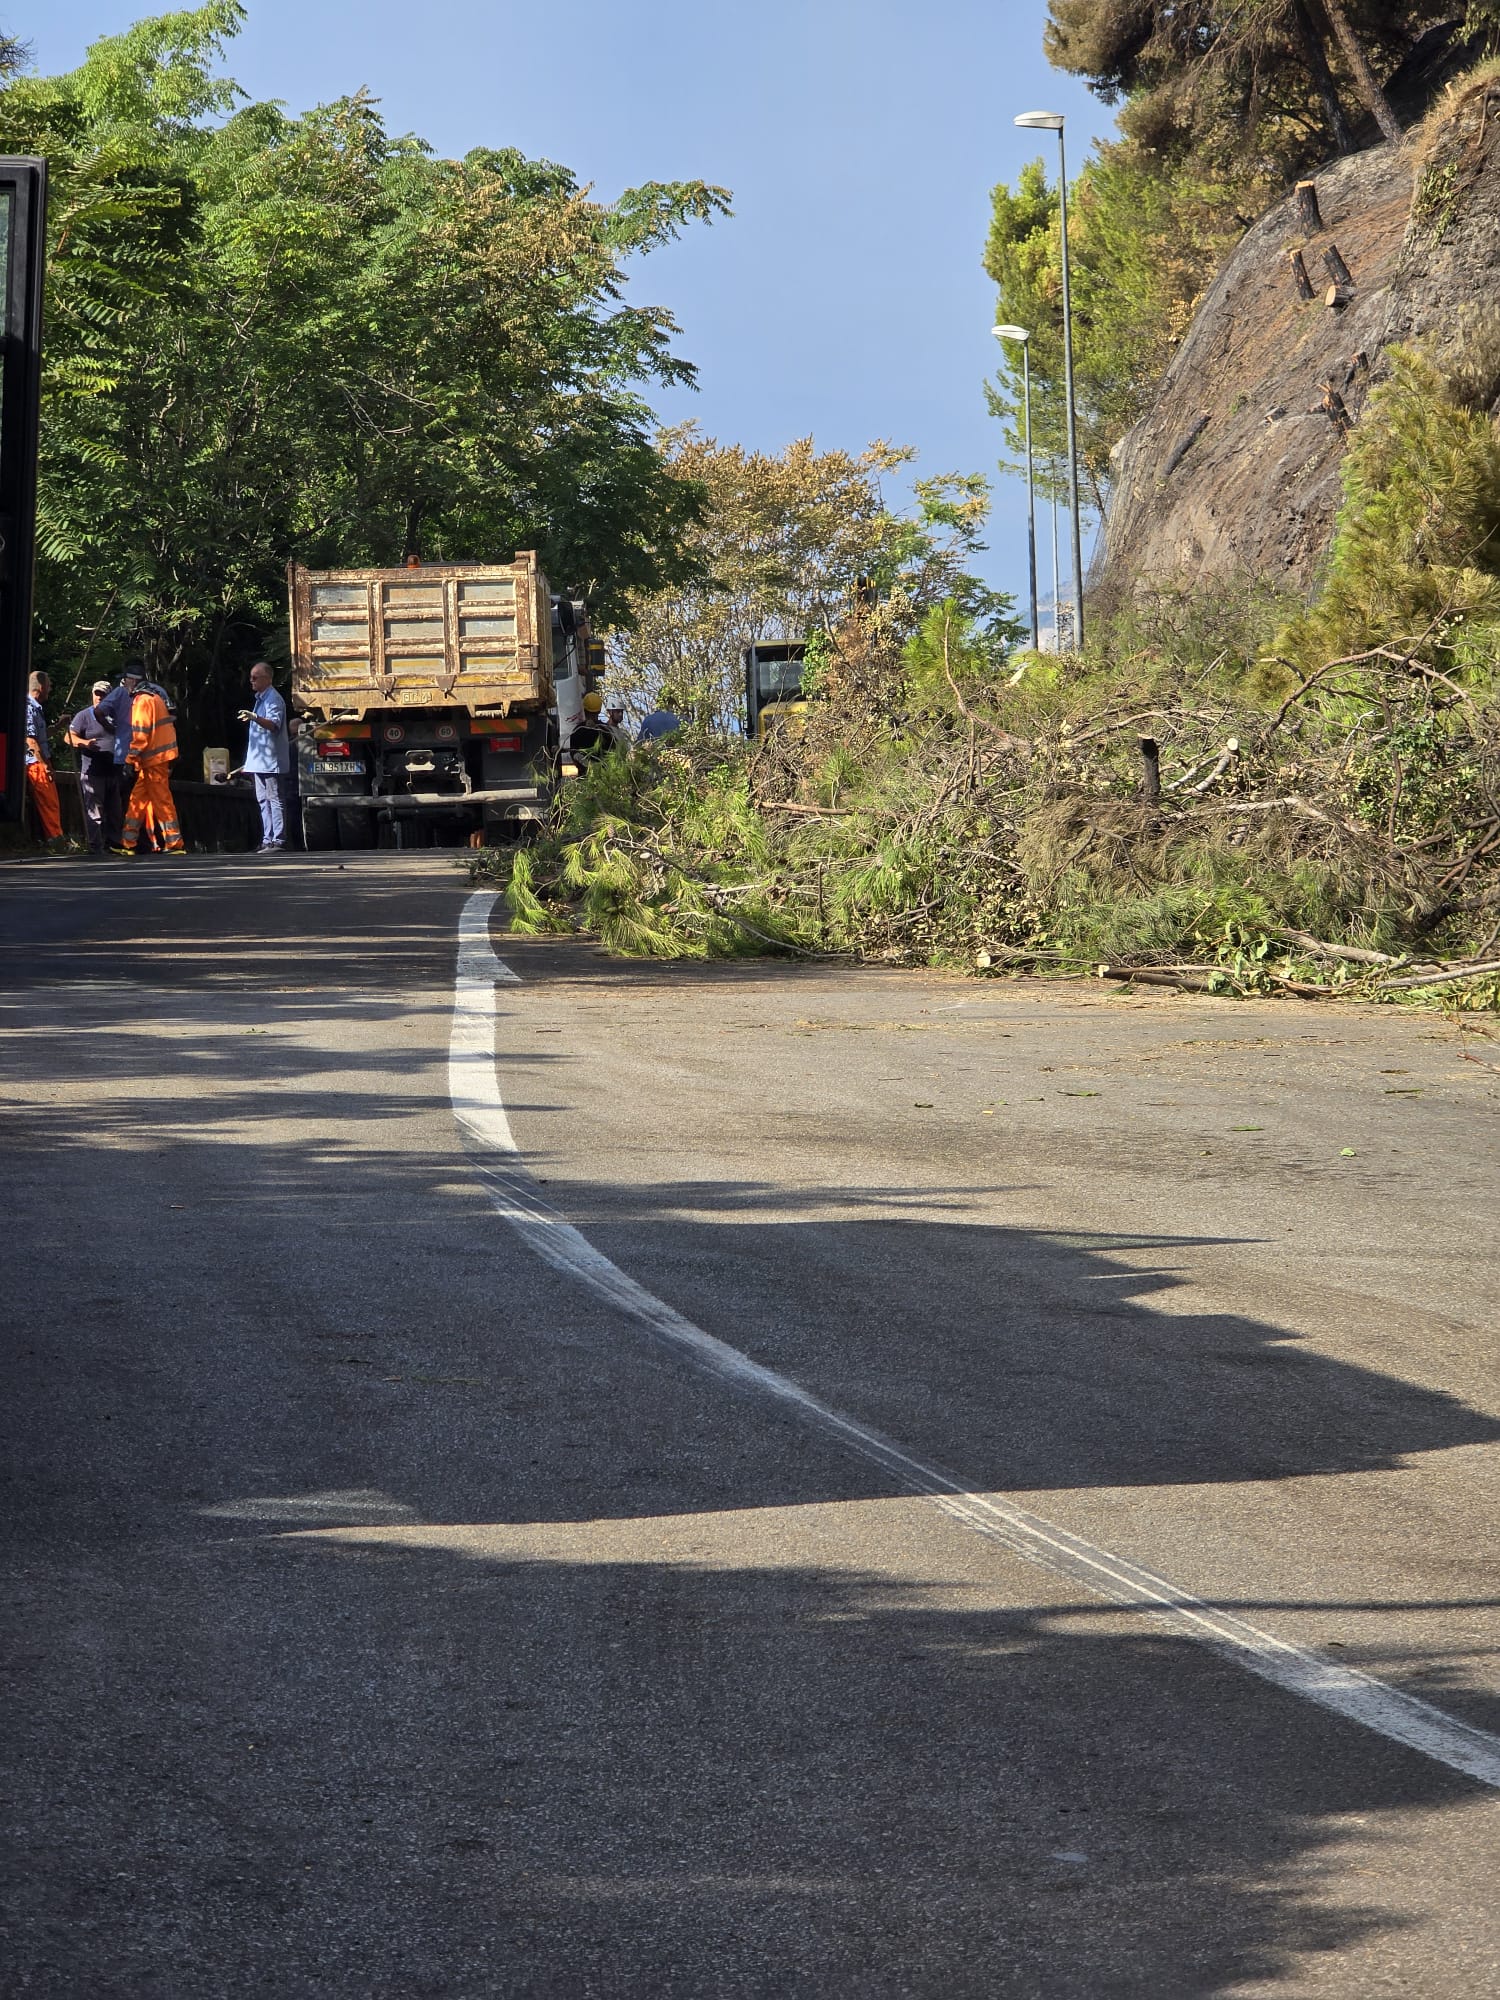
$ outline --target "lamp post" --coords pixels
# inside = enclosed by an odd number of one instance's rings
[[[1029,366],[1029,330],[1016,325],[1002,324],[991,329],[1000,342],[1015,341],[1021,343],[1023,356],[1024,410],[1028,512],[1028,551],[1032,645],[1033,651],[1039,651],[1039,635],[1031,405]]]
[[[1074,647],[1082,648],[1084,634],[1082,548],[1079,502],[1067,212],[1067,192],[1063,114],[1039,111],[1022,114],[1013,119],[1018,128],[1056,131],[1059,147],[1060,223],[1064,334],[1065,377],[1074,583]]]
[[[1054,616],[1054,653],[1061,650],[1059,561],[1058,506],[1057,494],[1059,469],[1055,460],[1049,460],[1049,476],[1051,483],[1051,546],[1052,568],[1052,604]]]

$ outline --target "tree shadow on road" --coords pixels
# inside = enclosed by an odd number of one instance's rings
[[[119,1620],[92,1649],[59,1648],[10,1748],[30,1836],[11,1960],[19,1991],[489,1996],[500,1994],[1169,1996],[1229,1995],[1255,1980],[1307,1992],[1319,1961],[1347,1956],[1338,1994],[1368,1992],[1366,1971],[1436,1996],[1466,1991],[1448,1972],[1455,1911],[1482,1860],[1465,1780],[1249,1677],[1205,1650],[1071,1601],[998,1608],[960,1586],[776,1555],[784,1516],[733,1536],[700,1522],[698,1557],[656,1562],[588,1534],[526,1558],[523,1537],[417,1547],[370,1531],[256,1534],[199,1547],[190,1563],[123,1551],[111,1581],[149,1594],[151,1620]],[[1428,1821],[1456,1811],[1445,1849],[1452,1872],[1432,1882]]]
[[[99,1048],[119,1038],[116,1094],[61,1119],[39,1108],[14,1129],[8,1418],[15,1701],[7,1754],[23,1828],[10,1975],[21,1993],[346,1995],[961,1996],[1227,1996],[1254,1982],[1310,1991],[1332,1953],[1358,1969],[1328,1989],[1353,1996],[1388,1974],[1427,1994],[1464,1992],[1464,1912],[1490,1893],[1470,1782],[1159,1630],[967,1539],[882,1470],[758,1392],[738,1393],[541,1263],[496,1214],[432,1089],[443,1040],[350,1051],[364,1084],[309,1070],[294,1037],[360,960],[354,922],[325,964],[289,946],[271,962],[289,990],[243,992],[244,1027],[270,1026],[253,1078],[202,1093],[223,1046],[183,973],[169,1061],[98,1016]],[[1455,1395],[1326,1353],[1292,1329],[1205,1305],[1190,1288],[1196,1237],[1073,1234],[995,1225],[990,1187],[781,1187],[749,1179],[635,1187],[569,1184],[566,1214],[638,1281],[703,1327],[978,1490],[1108,1492],[1401,1471],[1418,1457],[1497,1441],[1500,1422]],[[1392,1629],[1389,1669],[1480,1726],[1500,1727],[1495,1700],[1456,1652],[1402,1635],[1450,1609],[1470,1623],[1493,1606],[1452,1551],[1440,1597],[1349,1594],[1333,1609]],[[451,963],[450,902],[400,977]],[[1318,1604],[1293,1594],[1234,1606],[1273,1625]],[[79,1059],[38,1038],[35,1076]]]

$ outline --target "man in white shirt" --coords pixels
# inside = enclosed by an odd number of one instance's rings
[[[263,828],[262,854],[281,852],[285,846],[284,795],[289,762],[289,740],[285,702],[274,688],[271,668],[264,661],[253,664],[250,675],[254,707],[239,711],[239,719],[249,724],[247,750],[242,769],[253,777]]]

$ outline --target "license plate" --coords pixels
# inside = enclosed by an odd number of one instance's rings
[[[316,760],[312,767],[315,774],[324,775],[358,775],[363,773],[364,765],[356,759],[342,759],[332,758]]]

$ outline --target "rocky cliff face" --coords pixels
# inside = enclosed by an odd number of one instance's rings
[[[1500,390],[1500,76],[1460,84],[1401,148],[1383,147],[1337,162],[1314,178],[1321,225],[1309,229],[1294,196],[1267,214],[1244,236],[1204,301],[1163,379],[1151,412],[1121,443],[1096,586],[1105,597],[1169,582],[1247,572],[1310,590],[1328,546],[1340,493],[1338,470],[1348,423],[1358,420],[1392,343],[1416,343],[1490,402]],[[1301,299],[1291,253],[1298,253],[1316,296]]]

